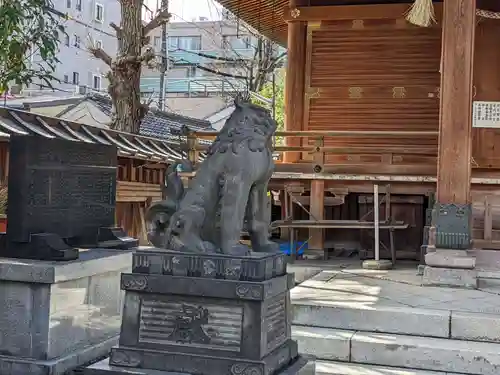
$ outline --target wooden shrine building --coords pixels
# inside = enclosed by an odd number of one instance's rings
[[[298,217],[318,221],[330,219],[358,219],[369,214],[369,206],[373,207],[373,184],[381,185],[381,193],[391,191],[392,207],[380,210],[380,216],[404,221],[410,227],[396,239],[398,252],[410,240],[413,253],[425,239],[424,228],[436,227],[436,248],[461,249],[475,247],[500,248],[500,217],[494,208],[500,201],[500,139],[500,71],[497,66],[500,56],[497,40],[500,36],[500,2],[484,0],[404,1],[398,0],[220,0],[221,4],[260,32],[288,48],[285,94],[285,128],[286,146],[276,148],[283,150],[282,162],[278,163],[272,184],[277,189],[283,187],[309,207],[308,217]],[[309,227],[309,249],[323,249],[329,233],[319,227]],[[416,14],[426,7],[420,27],[409,21],[408,11],[414,5]],[[435,208],[431,226],[431,208]]]

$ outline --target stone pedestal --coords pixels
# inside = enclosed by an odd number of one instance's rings
[[[289,291],[294,285],[294,275],[286,273],[285,255],[281,254],[255,253],[249,256],[239,257],[148,250],[134,253],[132,273],[122,274],[121,287],[126,292],[119,346],[112,349],[109,361],[104,361],[84,369],[84,374],[163,374],[234,375],[304,374],[314,374],[314,369],[298,356],[296,342],[291,340],[290,298]]]
[[[428,234],[422,283],[428,286],[442,286],[472,288],[477,288],[477,274],[475,270],[475,258],[466,251],[470,248],[471,240],[471,205],[445,204],[436,203],[432,213],[432,224],[428,230]]]
[[[462,250],[437,249],[433,252],[427,253],[425,257],[426,265],[423,272],[423,285],[434,286],[448,286],[452,287],[477,288],[477,272],[475,269],[476,260],[474,256],[469,256],[467,252]]]
[[[123,295],[119,287],[120,273],[130,270],[131,251],[98,249],[81,251],[79,260],[64,262],[56,262],[0,258],[0,373],[12,375],[57,375],[105,355],[117,341],[120,327]]]

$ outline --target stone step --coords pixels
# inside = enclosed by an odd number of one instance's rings
[[[318,360],[343,361],[371,365],[386,366],[449,373],[458,373],[474,375],[500,375],[500,343],[478,342],[460,340],[381,333],[299,326],[292,326],[292,336],[298,343],[300,353],[315,356]]]
[[[292,324],[297,325],[320,327],[337,329],[409,335],[477,341],[500,342],[500,315],[495,314],[459,311],[424,309],[389,306],[378,306],[374,308],[369,306],[357,305],[353,307],[301,303],[300,301],[293,301],[292,309],[293,317]]]
[[[341,362],[317,360],[315,364],[315,375],[459,375],[458,373],[429,371],[425,370],[407,369],[401,368],[361,364]]]

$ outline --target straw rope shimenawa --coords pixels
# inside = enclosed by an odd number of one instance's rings
[[[424,27],[428,27],[437,22],[436,21],[432,0],[414,0],[414,2],[408,11],[406,15],[406,20],[411,23],[418,26]],[[495,12],[486,10],[482,10],[478,9],[475,14],[479,17],[494,19],[500,19],[500,12]]]

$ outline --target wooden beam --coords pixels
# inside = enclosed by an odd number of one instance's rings
[[[360,5],[328,6],[298,7],[289,6],[285,7],[283,13],[283,17],[286,22],[307,21],[340,21],[344,20],[369,19],[377,20],[378,19],[393,19],[404,18],[411,4],[374,4],[372,5]],[[439,23],[442,17],[442,4],[434,4],[436,18]]]
[[[302,126],[304,105],[304,88],[305,72],[304,68],[305,64],[306,36],[306,22],[288,22],[288,46],[287,65],[285,91],[285,130],[302,130]],[[285,153],[284,158],[287,162],[292,162],[300,160],[300,152],[294,153]],[[287,145],[292,146],[299,146],[303,143],[300,138],[285,139]],[[289,6],[294,8],[297,4],[295,0],[290,0]]]
[[[476,9],[476,0],[446,0],[444,4],[443,19],[442,56],[441,89],[439,147],[437,185],[437,201],[443,204],[449,203],[466,204],[470,201],[472,128],[471,119],[473,91],[473,68]]]

